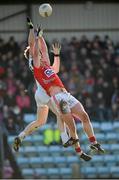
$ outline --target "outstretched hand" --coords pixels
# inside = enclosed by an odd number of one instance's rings
[[[52,48],[51,52],[53,52],[55,56],[56,55],[59,55],[61,50],[61,46],[58,42],[53,44],[52,43]]]

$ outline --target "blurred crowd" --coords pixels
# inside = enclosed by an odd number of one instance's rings
[[[75,37],[73,37],[69,40],[65,39],[65,38],[61,40],[62,49],[61,52],[61,65],[59,75],[64,83],[66,88],[70,93],[81,101],[89,114],[92,120],[96,120],[100,121],[119,120],[119,43],[114,42],[107,36],[104,37],[94,36],[94,38],[90,40],[85,36],[83,36],[78,39]],[[28,68],[28,63],[25,59],[23,54],[26,44],[25,42],[19,43],[15,41],[14,37],[10,37],[9,41],[5,43],[4,39],[0,38],[0,121],[4,122],[9,132],[13,135],[17,130],[17,132],[23,128],[24,124],[23,117],[24,113],[35,113],[36,105],[34,99],[35,85],[32,73],[30,71]],[[53,62],[53,56],[54,55],[50,54],[51,61]],[[51,43],[48,43],[49,51],[50,52]]]

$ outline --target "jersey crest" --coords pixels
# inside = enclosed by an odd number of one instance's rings
[[[46,69],[44,72],[45,74],[48,78],[55,73],[54,72],[52,69]]]

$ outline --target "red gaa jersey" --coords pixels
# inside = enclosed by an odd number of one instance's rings
[[[53,70],[50,66],[46,65],[48,66],[41,66],[38,68],[34,67],[34,76],[35,78],[43,88],[44,88],[48,95],[50,95],[49,92],[50,87],[54,86],[58,86],[64,88],[64,86],[62,82],[58,76]]]

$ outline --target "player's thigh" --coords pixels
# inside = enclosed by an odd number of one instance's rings
[[[60,113],[59,108],[55,101],[52,99],[50,99],[50,100],[47,105],[48,105],[48,106],[53,113],[57,116],[60,116]]]
[[[45,124],[47,120],[48,116],[49,109],[47,105],[43,105],[45,106],[39,106],[37,109],[37,121],[38,121],[43,124]]]
[[[83,118],[82,117],[85,112],[83,105],[79,102],[71,108],[71,110],[72,114],[73,114],[79,118]]]
[[[57,124],[58,128],[60,131],[61,132],[65,132],[65,124],[61,117],[57,115]]]

